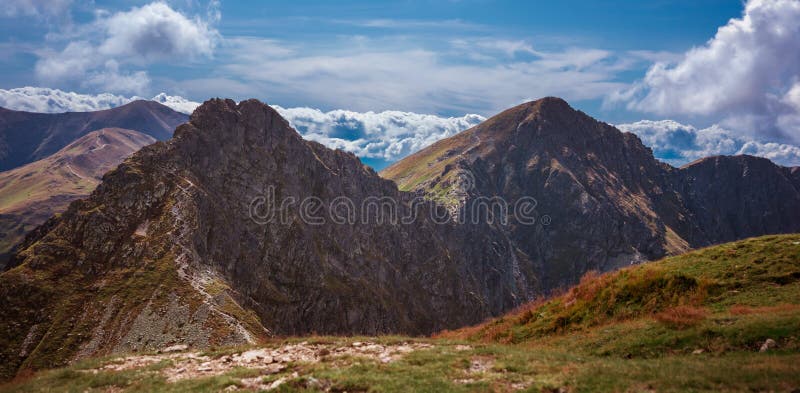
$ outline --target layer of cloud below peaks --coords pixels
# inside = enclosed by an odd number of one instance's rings
[[[361,157],[378,159],[387,162],[394,161],[434,142],[476,125],[486,119],[480,115],[470,114],[459,117],[444,117],[408,112],[393,111],[375,112],[358,112],[343,110],[323,111],[306,107],[292,108],[274,107],[306,138],[320,142],[329,147],[349,151]],[[656,157],[677,167],[699,158],[714,155],[748,154],[765,157],[783,165],[795,166],[800,165],[800,147],[788,144],[759,142],[750,138],[742,137],[720,126],[698,129],[692,126],[669,120],[654,121],[644,120],[636,122],[616,125],[622,130],[637,134],[645,144],[653,149]],[[0,106],[17,110],[53,113],[72,111],[95,111],[119,106],[141,97],[128,97],[106,93],[95,95],[81,94],[46,88],[27,87],[5,90],[0,88]],[[183,113],[191,113],[200,103],[177,96],[162,93],[150,98]]]
[[[337,148],[352,152],[361,157],[375,158],[387,161],[393,161],[408,155],[436,141],[456,134],[482,122],[485,118],[479,115],[471,114],[460,117],[441,117],[432,115],[395,111],[371,112],[356,112],[344,110],[336,110],[325,112],[310,108],[275,108],[284,117],[307,139],[314,140],[332,148]]]
[[[621,130],[636,134],[646,146],[652,148],[655,156],[663,161],[675,166],[680,166],[700,158],[716,155],[733,155],[746,154],[764,157],[782,165],[791,166],[800,166],[800,148],[794,145],[778,143],[766,143],[739,136],[735,133],[716,125],[702,129],[670,120],[653,121],[649,120],[643,120],[638,122],[615,125]]]
[[[373,112],[356,112],[344,110],[322,111],[308,107],[288,108],[272,105],[275,109],[295,127],[307,139],[318,141],[329,147],[349,151],[361,157],[373,158],[388,162],[401,158],[440,139],[456,134],[485,120],[482,116],[471,114],[460,117],[443,117],[432,115],[395,111]],[[5,90],[0,88],[0,106],[11,109],[36,112],[55,113],[71,111],[94,111],[120,106],[143,97],[128,97],[106,93],[95,95],[74,93],[48,88],[25,87]],[[182,97],[162,93],[150,98],[180,112],[189,114],[201,103],[188,100]]]

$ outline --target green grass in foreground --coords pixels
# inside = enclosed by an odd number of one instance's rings
[[[389,364],[358,357],[330,358],[318,363],[295,363],[279,374],[262,376],[266,382],[286,377],[288,381],[275,390],[281,392],[343,391],[354,392],[487,392],[525,391],[534,392],[566,390],[578,392],[609,391],[791,391],[800,386],[800,354],[784,351],[765,353],[736,351],[723,354],[677,355],[670,354],[655,358],[627,358],[612,356],[588,356],[551,348],[536,348],[499,344],[470,344],[469,350],[457,347],[457,342],[444,340],[424,340],[434,344],[434,348],[419,350]],[[259,376],[259,371],[238,368],[222,375],[169,383],[158,371],[170,366],[169,360],[136,370],[91,372],[99,362],[80,363],[67,368],[43,372],[1,387],[0,392],[154,392],[195,392],[218,391],[234,386],[243,386],[240,380]],[[322,342],[348,345],[338,338],[317,338]]]
[[[395,336],[371,338],[308,337],[288,339],[283,342],[323,343],[335,346],[347,346],[354,341],[372,341],[387,345],[411,340],[431,343],[433,348],[420,349],[388,364],[361,357],[326,358],[317,363],[293,363],[279,374],[262,376],[267,381],[287,378],[276,391],[420,392],[553,391],[585,392],[598,391],[763,391],[790,392],[800,388],[800,235],[762,237],[718,246],[601,276],[590,275],[564,295],[529,305],[508,315],[474,327],[443,333],[432,339],[413,339]],[[231,386],[243,387],[242,379],[260,375],[257,370],[236,369],[219,376],[169,383],[159,371],[170,364],[158,364],[141,369],[118,372],[89,372],[107,360],[94,359],[57,370],[41,372],[0,387],[0,392],[150,392],[220,391]],[[776,341],[777,347],[763,354],[757,351],[767,337]],[[209,356],[219,357],[242,349],[223,348],[206,351]]]

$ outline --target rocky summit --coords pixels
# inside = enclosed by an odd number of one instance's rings
[[[275,110],[257,101],[209,100],[196,110],[187,123],[178,126],[172,139],[146,146],[104,176],[96,190],[29,234],[0,277],[0,330],[11,333],[0,338],[0,372],[7,378],[22,370],[52,367],[90,355],[148,350],[184,345],[196,348],[257,342],[272,335],[401,333],[419,335],[476,323],[578,280],[588,270],[608,270],[732,238],[763,233],[800,231],[797,171],[750,157],[712,159],[678,169],[658,162],[637,138],[570,108],[562,99],[547,98],[509,109],[474,128],[426,148],[378,174],[353,155],[304,140]],[[720,203],[715,197],[718,187],[734,187],[741,197]]]
[[[533,214],[542,225],[508,225],[495,227],[517,252],[522,272],[549,290],[573,285],[587,270],[607,271],[695,248],[757,235],[800,231],[800,185],[797,168],[780,167],[765,159],[748,156],[711,157],[678,169],[659,162],[634,134],[623,132],[572,108],[562,99],[549,97],[511,108],[464,132],[437,142],[382,171],[383,177],[396,181],[401,190],[417,192],[456,211],[473,212],[476,202],[498,197],[508,202],[532,197],[536,202]]]

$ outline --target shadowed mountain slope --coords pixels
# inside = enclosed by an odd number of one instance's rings
[[[457,211],[469,211],[477,199],[499,197],[512,202],[524,197],[535,197],[537,215],[550,223],[545,226],[505,226],[500,229],[527,258],[535,262],[531,268],[547,290],[570,285],[588,270],[604,271],[685,251],[690,248],[757,235],[800,231],[800,190],[795,169],[780,167],[765,159],[747,156],[708,158],[679,169],[660,163],[635,135],[623,132],[573,109],[563,100],[551,97],[523,104],[500,113],[477,126],[422,150],[385,169],[380,175],[396,182],[401,190],[418,192]],[[465,177],[475,180],[466,183],[458,180]]]
[[[800,182],[797,177],[798,167],[791,168],[781,167],[764,158],[748,156],[716,156],[702,159],[682,167],[675,175],[676,187],[703,233],[686,233],[685,237],[696,246],[725,242],[766,234],[792,232],[800,231]]]

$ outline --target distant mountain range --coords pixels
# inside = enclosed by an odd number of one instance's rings
[[[175,111],[161,104],[151,101],[136,101],[111,109],[93,112],[72,112],[51,114],[16,111],[0,108],[0,171],[11,169],[45,158],[90,132],[104,128],[114,127],[135,130],[159,140],[165,140],[170,138],[175,127],[188,119],[187,115]]]
[[[209,100],[196,110],[187,123],[178,126],[172,139],[145,146],[105,176],[96,190],[29,234],[10,260],[10,269],[0,275],[0,331],[11,332],[0,340],[0,375],[13,376],[18,370],[51,367],[88,355],[159,348],[178,343],[201,347],[259,341],[268,335],[386,333],[421,334],[476,323],[573,283],[589,270],[610,270],[713,243],[760,234],[800,231],[800,179],[797,168],[784,168],[754,157],[714,157],[677,169],[657,161],[637,137],[589,117],[558,98],[546,98],[509,109],[460,134],[438,142],[377,174],[353,155],[302,139],[275,110],[257,101]],[[518,208],[518,201],[529,202],[522,214],[491,205],[482,211],[479,204],[504,202]],[[362,209],[376,200],[375,210]]]
[[[144,146],[156,142],[154,138],[136,131],[117,128],[104,128],[84,135],[55,153],[45,158],[5,172],[0,172],[0,266],[4,265],[12,246],[20,242],[26,234],[55,214],[63,212],[71,201],[87,196],[100,182],[102,175],[115,167],[131,154]]]
[[[0,171],[0,196],[0,267],[4,266],[12,246],[20,241],[24,235],[54,214],[62,212],[72,200],[88,195],[99,182],[103,174],[117,165],[126,157],[146,144],[170,138],[175,127],[189,118],[157,102],[139,100],[111,109],[92,112],[72,112],[53,114],[17,111],[0,108]]]

